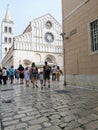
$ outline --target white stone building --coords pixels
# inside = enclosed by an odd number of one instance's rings
[[[32,62],[35,62],[37,65],[45,61],[52,65],[55,64],[55,65],[59,65],[62,70],[63,68],[63,45],[62,38],[60,35],[61,31],[62,33],[62,28],[60,24],[58,23],[54,17],[49,14],[45,14],[47,15],[42,16],[31,21],[22,34],[11,39],[14,39],[11,47],[9,50],[5,55],[5,56],[2,61],[2,65],[7,67],[8,69],[12,64],[16,68],[21,64],[24,66],[30,66]],[[4,48],[6,48],[7,43],[3,44],[3,38],[4,40],[7,32],[5,30],[2,35],[2,56]],[[3,29],[4,28],[8,26],[5,23],[5,21],[3,21],[2,25],[2,31]],[[13,21],[11,27],[13,31]],[[7,20],[8,21],[10,22],[11,21],[7,19]],[[6,16],[7,18],[7,14],[6,12]],[[12,32],[12,36],[13,38],[13,34]],[[9,23],[7,22],[8,24],[9,26]],[[8,46],[7,47],[8,49]]]

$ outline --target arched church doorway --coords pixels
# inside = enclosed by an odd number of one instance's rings
[[[33,63],[29,60],[23,60],[23,66],[26,66],[24,67],[29,66]]]

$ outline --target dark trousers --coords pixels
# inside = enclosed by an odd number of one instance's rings
[[[12,75],[10,77],[11,83],[12,85],[14,78],[14,76]]]
[[[0,84],[2,84],[2,76],[0,74]]]
[[[3,82],[5,84],[7,84],[7,76],[2,76]]]

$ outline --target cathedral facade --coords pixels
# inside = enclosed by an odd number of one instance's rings
[[[61,31],[62,33],[62,28],[61,26],[52,15],[48,14],[44,15],[29,22],[29,24],[26,28],[21,35],[15,36],[13,36],[13,31],[12,34],[11,41],[8,37],[8,41],[5,38],[7,33],[11,34],[11,32],[13,29],[13,23],[12,21],[12,26],[8,26],[10,21],[8,18],[9,18],[7,12],[6,15],[5,19],[2,23],[2,34],[3,34],[2,39],[2,65],[8,67],[6,68],[10,68],[11,64],[12,66],[13,64],[16,69],[21,63],[24,66],[29,66],[34,62],[39,66],[43,65],[43,64],[46,60],[52,67],[52,65],[56,65],[60,66],[61,69],[63,69],[63,45],[62,38],[60,35]],[[10,27],[11,29],[12,30],[8,32],[4,30],[3,30],[5,27],[9,29]],[[8,24],[5,24],[6,19]],[[8,44],[11,46],[7,46],[7,44]],[[10,41],[11,43],[6,43],[9,42]],[[8,49],[5,49],[6,48]]]

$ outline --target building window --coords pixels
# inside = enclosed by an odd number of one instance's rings
[[[4,32],[7,32],[7,27],[5,27],[4,30]]]
[[[11,38],[9,38],[9,43],[11,43]]]
[[[7,52],[7,48],[5,48],[5,52]]]
[[[91,51],[94,52],[98,51],[98,19],[96,20],[91,23],[90,24],[90,36],[91,40],[90,38],[91,44]]]
[[[7,37],[5,37],[4,40],[5,43],[7,43]]]
[[[13,28],[9,27],[9,33],[12,33],[12,29]]]

